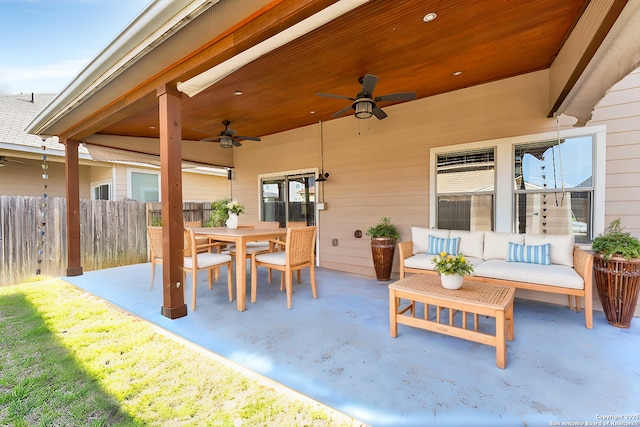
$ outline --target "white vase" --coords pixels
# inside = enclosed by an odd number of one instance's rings
[[[464,276],[456,274],[446,275],[448,274],[440,274],[442,287],[442,288],[455,290],[456,289],[460,289],[464,280]]]
[[[232,229],[237,229],[238,227],[238,214],[229,213],[229,217],[226,221],[226,224],[227,228]]]

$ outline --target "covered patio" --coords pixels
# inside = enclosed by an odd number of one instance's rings
[[[601,311],[594,312],[594,330],[585,329],[582,314],[573,312],[566,307],[515,298],[515,340],[507,344],[507,367],[503,370],[495,367],[495,348],[400,325],[398,338],[389,337],[388,284],[367,277],[320,268],[316,270],[319,299],[312,299],[308,274],[303,274],[303,283],[294,287],[292,310],[287,310],[285,294],[279,291],[279,274],[275,273],[273,285],[267,285],[266,271],[259,270],[258,300],[241,313],[228,300],[224,280],[217,280],[212,291],[207,288],[205,273],[199,275],[198,310],[173,321],[161,315],[162,288],[157,274],[154,290],[149,290],[149,263],[88,272],[83,275],[64,278],[68,282],[207,350],[342,412],[365,424],[373,426],[518,426],[581,425],[639,425],[640,374],[637,356],[640,351],[640,324],[636,318],[629,329],[619,329],[608,325]],[[480,319],[481,328],[491,327],[490,319]],[[191,285],[189,280],[185,290],[190,293]]]

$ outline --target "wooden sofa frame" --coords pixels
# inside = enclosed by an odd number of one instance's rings
[[[580,297],[584,297],[585,322],[586,328],[593,329],[593,256],[588,252],[575,246],[573,253],[573,269],[584,279],[584,289],[574,289],[540,284],[521,281],[516,281],[476,276],[470,276],[468,279],[477,281],[523,289],[567,295],[569,308],[577,312],[581,311]],[[404,260],[413,255],[413,241],[403,241],[398,244],[400,259],[400,279],[404,278],[407,273],[428,274],[439,274],[435,271],[426,269],[404,267]]]

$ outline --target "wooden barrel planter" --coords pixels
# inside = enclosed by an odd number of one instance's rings
[[[640,286],[640,259],[627,260],[620,257],[612,257],[608,262],[600,255],[595,255],[594,260],[594,273],[597,290],[607,321],[613,326],[624,328],[629,327],[636,308]]]
[[[396,239],[385,237],[377,237],[371,239],[371,245],[373,261],[377,280],[382,281],[389,281],[392,269],[396,242]]]

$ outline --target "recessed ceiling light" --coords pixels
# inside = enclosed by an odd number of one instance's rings
[[[311,109],[310,114],[315,114],[315,112],[316,111],[312,110]]]
[[[233,93],[237,96],[243,95],[243,91],[239,90],[237,90]]]
[[[454,76],[458,76],[462,74],[462,71],[456,71],[451,74]]]
[[[149,129],[156,129],[156,126],[149,126]]]
[[[427,14],[423,17],[423,21],[426,22],[430,22],[436,19],[437,15],[435,12],[432,12]]]

